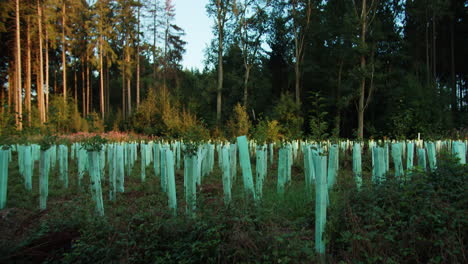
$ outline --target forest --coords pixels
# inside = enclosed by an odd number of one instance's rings
[[[455,0],[208,0],[203,11],[210,21],[212,39],[207,39],[202,69],[183,67],[189,52],[188,34],[175,17],[183,0],[0,0],[0,263],[366,263],[468,263],[468,167],[467,163],[468,135],[468,1]]]
[[[409,1],[387,0],[334,0],[324,1],[302,0],[255,1],[251,0],[211,0],[206,7],[206,14],[211,18],[214,37],[206,49],[203,69],[183,69],[181,62],[185,53],[184,29],[176,25],[174,1],[106,0],[89,1],[53,0],[1,0],[0,5],[0,68],[1,134],[19,133],[34,134],[47,132],[62,133],[85,131],[132,131],[142,134],[175,138],[206,135],[218,138],[231,138],[239,117],[235,109],[243,111],[252,133],[257,127],[268,126],[277,128],[283,138],[415,138],[418,133],[428,137],[447,137],[464,133],[468,119],[468,67],[466,63],[468,40],[468,3],[462,0],[419,0]]]

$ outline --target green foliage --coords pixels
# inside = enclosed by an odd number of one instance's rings
[[[261,119],[257,125],[255,127],[252,134],[253,138],[254,139],[259,143],[261,144],[281,141],[283,137],[280,132],[282,129],[277,120],[273,120]]]
[[[87,139],[87,140],[82,143],[82,147],[88,151],[100,151],[102,148],[103,144],[107,144],[107,140],[98,135],[93,137]]]
[[[281,131],[285,138],[292,139],[297,139],[302,137],[302,131],[303,127],[304,119],[302,115],[300,105],[295,103],[292,95],[288,93],[282,94],[278,102],[275,104],[272,115],[272,118],[278,121],[282,128]]]
[[[325,110],[326,106],[325,103],[326,99],[322,96],[320,92],[311,92],[311,94],[309,97],[309,101],[311,105],[309,116],[309,124],[311,132],[311,137],[315,140],[323,140],[328,138],[329,134],[327,133],[328,127],[328,122],[325,120],[328,114]]]
[[[461,263],[465,262],[463,238],[467,234],[462,228],[468,224],[468,217],[466,213],[466,206],[468,202],[468,194],[466,193],[468,176],[468,166],[457,164],[451,157],[444,154],[438,160],[438,169],[433,172],[426,173],[421,171],[416,171],[411,174],[411,179],[404,183],[392,177],[379,185],[367,186],[359,192],[351,186],[353,179],[349,178],[350,186],[342,185],[339,191],[331,194],[330,200],[334,201],[331,206],[327,228],[327,235],[330,247],[330,254],[335,259],[363,263]]]
[[[46,150],[50,148],[52,146],[56,144],[57,140],[57,136],[53,135],[52,135],[48,132],[40,141],[39,143],[41,150],[45,151]]]
[[[243,106],[239,103],[237,103],[234,108],[231,117],[232,118],[228,121],[227,126],[228,134],[232,137],[242,136],[243,135],[247,135],[251,126],[251,123],[245,107],[246,106]]]
[[[205,128],[201,121],[193,114],[186,110],[181,108],[176,100],[171,97],[171,95],[161,89],[156,93],[151,88],[148,92],[147,98],[142,102],[137,110],[131,118],[131,123],[132,127],[136,132],[150,135],[163,136],[173,138],[188,138],[191,140],[196,140],[207,139],[209,132]]]

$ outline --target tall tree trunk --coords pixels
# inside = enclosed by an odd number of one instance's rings
[[[140,6],[138,6],[137,23],[137,43],[136,66],[136,107],[138,108],[140,104]]]
[[[426,17],[425,15],[426,21],[425,33],[426,51],[426,84],[428,88],[431,82],[430,73],[430,69],[429,50],[429,23],[427,15],[427,6],[426,9]]]
[[[101,35],[99,38],[99,56],[100,76],[100,103],[101,117],[104,121],[105,113],[105,111],[104,106],[105,108],[104,101],[104,76],[103,57],[103,39]]]
[[[361,54],[360,61],[360,65],[363,76],[361,78],[359,93],[358,116],[358,138],[362,140],[363,139],[364,119],[364,113],[365,109],[364,104],[365,96],[366,78],[364,74],[366,66],[366,58],[364,54]],[[367,0],[362,0],[361,21],[361,44],[364,48],[366,44],[367,20]]]
[[[86,115],[86,99],[85,90],[86,86],[85,71],[85,61],[83,57],[82,60],[82,72],[81,70],[82,83],[81,88],[82,86],[82,116],[85,117]]]
[[[451,59],[451,88],[452,86],[451,93],[451,98],[452,112],[456,112],[458,111],[457,104],[457,95],[455,67],[455,53],[454,32],[454,19],[452,16],[451,20],[450,31],[450,39]]]
[[[217,102],[216,121],[218,126],[220,125],[221,117],[222,96],[223,82],[223,52],[224,30],[224,26],[225,25],[220,22],[220,18],[218,18],[218,28],[219,32],[218,41],[218,74],[217,95]]]
[[[338,138],[340,134],[341,116],[341,102],[340,104],[341,99],[341,95],[342,77],[342,73],[344,61],[342,57],[339,64],[338,76],[336,92],[337,111],[335,119],[335,127],[336,135],[334,135]]]
[[[244,83],[244,87],[243,104],[246,109],[247,109],[248,95],[248,86],[249,78],[250,74],[251,66],[245,64],[245,68]]]
[[[110,110],[110,79],[109,66],[107,62],[105,64],[106,73],[105,77],[106,76],[105,82],[106,94],[105,98],[106,100],[105,108],[108,113]]]
[[[48,117],[49,103],[49,91],[50,93],[49,84],[49,73],[50,75],[49,68],[49,43],[47,27],[45,27],[45,119],[46,121]]]
[[[125,63],[123,63],[122,68],[122,115],[123,119],[126,119],[126,113],[127,109],[126,102],[126,90],[125,73]],[[124,59],[123,56],[122,59]]]
[[[17,128],[22,131],[22,92],[21,69],[21,54],[20,31],[20,13],[19,0],[16,0],[16,60],[15,64],[16,68],[16,103],[15,101],[16,109],[16,114],[15,116]]]
[[[67,47],[65,36],[66,12],[66,8],[65,1],[63,0],[62,9],[62,59],[62,69],[63,77],[62,75],[63,81],[63,96],[64,102],[66,105],[67,89],[67,76],[66,71],[67,67],[66,62],[66,45]]]
[[[26,62],[27,64],[26,69],[26,73],[25,94],[25,104],[27,115],[27,119],[29,126],[31,123],[31,78],[32,80],[31,73],[31,43],[30,28],[31,20],[29,16],[27,19],[27,30],[26,35],[27,39],[26,52]]]
[[[39,59],[38,64],[37,87],[38,109],[39,110],[40,122],[42,125],[46,120],[45,110],[44,97],[44,93],[43,89],[44,85],[43,74],[44,74],[43,65],[44,65],[43,58],[43,49],[42,26],[42,9],[40,4],[40,0],[37,0],[38,20],[38,39],[39,45],[38,54]]]
[[[128,116],[131,116],[132,111],[131,102],[131,80],[130,76],[127,76],[126,80],[127,84],[127,102],[128,112]],[[130,53],[131,52],[127,51],[126,56],[126,64],[129,65],[130,65]],[[129,48],[128,46],[127,48]]]
[[[77,109],[78,106],[78,102],[77,81],[78,83],[77,78],[77,70],[75,67],[74,74],[74,97],[76,109]]]
[[[90,84],[90,68],[89,61],[89,57],[87,54],[87,57],[86,62],[87,60],[86,68],[87,88],[86,86],[87,91],[87,95],[86,104],[87,102],[86,109],[86,113],[88,116],[93,109],[92,106],[92,90]]]

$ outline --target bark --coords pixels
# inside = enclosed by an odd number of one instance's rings
[[[140,104],[140,42],[139,36],[140,32],[140,7],[138,7],[137,22],[137,43],[136,66],[136,105],[137,109]]]
[[[341,108],[340,104],[341,96],[342,73],[344,61],[343,58],[340,61],[339,65],[338,76],[336,92],[337,112],[335,120],[335,128],[336,134],[335,136],[339,137],[340,133],[341,117]]]
[[[43,77],[44,79],[43,72],[44,72],[43,67],[43,50],[42,27],[42,9],[40,5],[40,0],[37,1],[38,17],[38,41],[39,45],[38,54],[39,55],[37,79],[37,89],[38,107],[40,119],[40,123],[42,124],[44,123],[46,119],[45,114],[44,93],[43,89],[44,85]]]
[[[222,4],[221,0],[217,0],[216,4],[217,6],[217,15],[218,37],[218,72],[217,95],[217,100],[216,121],[219,127],[221,119],[222,99],[223,79],[223,52],[224,32],[224,28],[226,17],[227,8],[228,8],[226,3]]]
[[[248,94],[248,83],[250,74],[251,66],[247,66],[246,64],[245,68],[244,83],[244,92],[243,103],[247,110]]]
[[[47,121],[47,115],[49,107],[49,44],[47,27],[45,27],[45,73],[45,117]]]
[[[22,97],[21,64],[21,54],[20,31],[20,11],[19,0],[16,0],[16,60],[15,64],[16,68],[16,101],[15,103],[16,111],[15,117],[17,128],[22,131]]]
[[[66,72],[67,68],[66,61],[66,45],[67,47],[65,36],[66,12],[66,8],[65,1],[63,1],[62,8],[62,58],[62,69],[63,77],[62,75],[63,81],[63,96],[64,102],[66,105],[67,89],[67,81]]]
[[[455,53],[454,32],[454,20],[452,16],[451,20],[450,33],[450,39],[451,59],[451,84],[452,88],[451,91],[451,95],[452,101],[451,99],[452,108],[452,112],[456,112],[458,111],[457,102],[457,95],[455,67]]]
[[[132,111],[131,102],[131,81],[130,76],[127,76],[126,80],[127,82],[127,100],[128,112],[128,116],[131,116]],[[126,56],[126,61],[127,65],[130,65],[130,54],[128,50]]]
[[[28,17],[26,27],[27,25],[27,30],[26,35],[27,39],[26,52],[26,64],[27,62],[26,71],[25,92],[25,106],[27,114],[27,119],[29,126],[31,123],[31,78],[32,80],[31,73],[31,38],[30,33],[31,35],[30,28],[31,21],[30,17]]]
[[[105,115],[104,94],[104,76],[103,57],[103,41],[102,34],[99,38],[99,56],[100,76],[100,105],[101,117],[104,121]]]
[[[86,110],[85,89],[86,85],[85,72],[85,61],[83,57],[82,60],[82,69],[81,73],[82,83],[81,88],[82,86],[82,116],[85,117],[86,115]]]
[[[362,75],[359,91],[358,117],[358,138],[362,140],[363,139],[364,119],[364,104],[365,96],[366,78],[364,74],[366,66],[366,59],[365,54],[361,54],[360,61],[360,65],[363,76]],[[363,47],[366,45],[367,21],[367,0],[362,0],[361,21],[361,43]]]
[[[86,67],[86,83],[87,81],[86,88],[87,92],[86,97],[86,114],[89,115],[90,111],[91,110],[92,110],[92,101],[90,82],[90,72],[89,57],[87,57],[86,62],[87,62]]]

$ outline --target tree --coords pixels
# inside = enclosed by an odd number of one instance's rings
[[[290,0],[290,13],[292,20],[292,27],[294,38],[294,53],[295,89],[295,96],[296,104],[301,104],[301,85],[302,65],[304,57],[305,51],[306,37],[310,24],[313,6],[311,0],[307,0],[306,2],[299,0]]]
[[[15,88],[16,90],[15,99],[16,97],[15,106],[16,113],[15,116],[16,124],[19,130],[23,129],[22,128],[22,86],[21,63],[21,56],[20,23],[20,9],[19,0],[16,0],[16,10],[15,8],[16,16],[16,55],[15,59],[16,73],[16,78],[15,82],[16,86]]]
[[[261,40],[266,30],[266,24],[268,17],[266,10],[270,2],[266,1],[238,0],[235,4],[234,13],[236,17],[237,27],[237,32],[239,32],[240,47],[241,47],[245,71],[244,76],[244,84],[243,103],[244,107],[247,107],[248,99],[248,88],[250,73],[253,66],[258,59],[257,54],[261,48],[262,41]]]
[[[219,126],[221,119],[222,96],[223,84],[223,57],[225,32],[225,28],[226,22],[230,19],[229,15],[231,8],[231,0],[211,0],[207,6],[207,10],[209,15],[214,17],[216,25],[215,27],[215,31],[217,34],[218,48],[217,46],[218,68],[217,92],[216,115],[216,121]]]
[[[371,74],[371,81],[369,86],[366,90],[367,70],[367,58],[368,50],[366,40],[366,36],[369,28],[376,15],[376,8],[378,4],[378,0],[370,0],[370,5],[367,5],[367,0],[362,0],[360,12],[358,10],[355,0],[353,1],[355,12],[356,17],[359,17],[360,35],[360,41],[359,43],[361,55],[360,56],[360,69],[362,75],[358,92],[358,137],[359,139],[363,139],[364,131],[364,114],[365,110],[369,104],[370,100],[372,96],[373,88],[372,82],[373,70]]]

